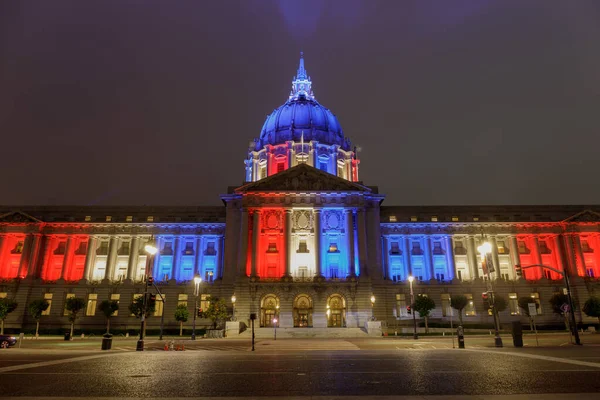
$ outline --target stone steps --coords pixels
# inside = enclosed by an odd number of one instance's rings
[[[367,332],[360,328],[277,328],[277,338],[345,338],[368,337]],[[255,338],[274,338],[274,328],[265,327],[257,328],[255,326]],[[251,337],[251,329],[249,326],[248,329],[241,333],[238,337]]]

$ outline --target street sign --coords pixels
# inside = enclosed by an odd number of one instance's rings
[[[563,311],[565,313],[569,312],[570,309],[568,304],[566,303],[562,303],[564,304],[560,307],[561,311]]]
[[[532,316],[532,317],[537,315],[537,304],[535,303],[528,303],[528,307],[529,315]]]

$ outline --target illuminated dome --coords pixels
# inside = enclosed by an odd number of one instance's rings
[[[345,138],[341,127],[335,115],[328,109],[318,103],[312,91],[312,82],[305,69],[302,52],[299,67],[292,83],[292,88],[287,102],[268,115],[259,136],[251,142],[245,162],[245,182],[254,182],[284,171],[299,164],[307,164],[322,171],[353,182],[358,181],[358,169],[359,161],[349,139]]]
[[[300,63],[297,73],[292,83],[292,89],[288,101],[267,116],[256,144],[256,151],[268,144],[273,145],[283,144],[287,141],[300,141],[303,134],[305,142],[316,141],[323,144],[340,146],[343,150],[350,150],[351,143],[344,138],[342,129],[335,115],[328,109],[317,102],[311,89],[312,83],[304,67],[304,60],[301,53]]]

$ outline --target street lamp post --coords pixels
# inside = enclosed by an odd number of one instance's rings
[[[142,307],[140,332],[140,336],[136,346],[136,351],[144,351],[144,333],[147,304],[148,284],[149,284],[148,279],[149,272],[154,256],[158,250],[155,246],[153,236],[147,243],[144,248],[144,249],[147,254],[146,261],[146,265],[144,275],[144,284],[145,288],[144,290]]]
[[[413,336],[416,341],[418,338],[417,329],[416,316],[414,306],[414,299],[413,284],[414,278],[412,275],[408,277],[410,289],[411,303],[411,310],[413,317],[413,321],[414,331]]]
[[[374,321],[375,321],[374,311],[374,307],[375,301],[376,300],[374,295],[372,295],[370,299],[371,302],[372,312],[371,320]]]
[[[235,294],[231,296],[232,306],[232,319],[230,320],[234,321],[236,320],[235,315],[235,308],[236,298]]]
[[[487,291],[490,295],[491,304],[494,321],[495,337],[495,347],[503,347],[502,340],[499,333],[499,329],[500,325],[498,312],[495,303],[495,294],[493,286],[493,282],[490,273],[495,271],[495,270],[491,254],[492,252],[492,247],[489,242],[485,242],[477,248],[482,258],[482,262],[485,266],[484,271],[487,275],[488,280],[487,281],[488,290]]]
[[[198,312],[198,307],[199,287],[202,280],[199,276],[196,275],[193,280],[194,281],[194,285],[195,307],[193,318],[193,327],[192,331],[191,340],[196,340],[196,320]]]
[[[273,319],[274,333],[274,340],[276,340],[276,332],[277,322],[278,322],[277,318],[275,318]]]

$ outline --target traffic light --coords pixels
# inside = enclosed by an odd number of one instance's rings
[[[411,306],[410,305],[406,307],[407,313],[410,314],[412,313],[411,308]]]
[[[517,265],[519,264],[515,265],[515,273],[517,278],[519,279],[523,277],[521,265]]]
[[[149,294],[149,298],[148,299],[150,303],[155,302],[156,302],[156,295],[154,294]]]
[[[202,317],[203,315],[203,310],[202,308],[198,308],[197,311],[197,315],[198,317]]]
[[[147,286],[151,287],[153,284],[153,277],[148,277],[147,280]]]
[[[489,310],[491,307],[489,298],[489,294],[487,292],[483,292],[482,294],[482,298],[484,307],[484,310]]]

